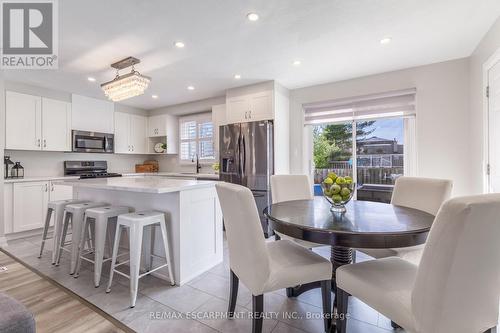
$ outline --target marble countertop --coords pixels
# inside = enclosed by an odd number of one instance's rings
[[[202,178],[205,180],[219,180],[219,174],[199,173],[200,174],[192,173],[166,172],[150,173],[120,172],[123,177],[142,177],[146,176],[151,177],[161,177],[184,178],[196,178],[194,179]],[[3,183],[35,182],[33,181],[47,181],[66,180],[79,179],[79,176],[35,176],[33,177],[29,177],[10,179],[5,179]]]
[[[160,194],[165,193],[177,192],[185,190],[190,190],[198,188],[204,188],[214,186],[216,182],[214,181],[180,179],[176,179],[164,177],[150,176],[137,176],[135,177],[117,177],[94,179],[82,179],[62,180],[58,183],[65,185],[81,188],[123,191]]]

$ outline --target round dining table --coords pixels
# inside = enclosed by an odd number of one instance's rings
[[[352,200],[347,204],[345,213],[335,213],[330,211],[331,204],[319,195],[312,200],[300,200],[275,203],[265,209],[264,214],[268,219],[273,230],[294,238],[330,246],[330,259],[333,265],[332,272],[332,291],[336,291],[335,276],[335,270],[343,265],[352,263],[354,249],[366,248],[375,249],[400,248],[424,244],[434,219],[433,215],[426,212],[411,208],[376,202]],[[286,289],[288,297],[297,296],[304,292],[313,288],[319,287],[319,283],[312,283]]]

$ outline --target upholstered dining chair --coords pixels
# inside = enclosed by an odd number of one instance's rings
[[[272,204],[276,203],[297,200],[311,200],[314,198],[312,190],[313,188],[308,175],[271,175],[271,188]],[[278,239],[284,239],[291,240],[307,248],[313,248],[325,245],[306,241],[294,238],[275,231]]]
[[[408,177],[404,176],[398,178],[395,183],[391,200],[391,204],[417,209],[431,214],[436,215],[443,202],[450,198],[452,187],[452,180],[417,177]],[[416,264],[420,261],[424,245],[390,249],[356,249],[376,259],[387,257],[397,256]]]
[[[332,266],[330,261],[311,251],[289,240],[282,240],[266,242],[261,227],[258,211],[251,191],[247,188],[239,185],[224,183],[217,183],[216,188],[223,214],[229,251],[230,267],[230,298],[228,310],[229,317],[233,317],[237,298],[239,280],[241,280],[252,293],[252,333],[261,332],[263,323],[263,294],[272,291],[310,282],[321,281],[324,322],[325,331],[329,331],[331,324],[331,288]]]
[[[419,266],[400,258],[392,257],[342,266],[336,270],[338,309],[337,332],[346,333],[347,297],[352,295],[386,316],[410,333],[469,333],[492,332],[498,321],[499,309],[500,253],[500,243],[497,238],[500,233],[500,193],[454,198],[444,203],[434,221]]]

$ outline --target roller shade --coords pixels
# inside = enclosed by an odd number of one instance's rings
[[[405,90],[395,91],[379,94],[375,94],[341,99],[318,103],[304,104],[305,125],[313,125],[327,123],[336,123],[356,120],[393,117],[412,116],[416,114],[415,103],[416,89],[407,89]]]

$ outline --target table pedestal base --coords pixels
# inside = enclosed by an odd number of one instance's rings
[[[336,292],[335,273],[336,269],[341,266],[352,263],[354,249],[342,247],[335,246],[331,246],[330,260],[332,263],[332,292]],[[319,281],[317,282],[313,282],[289,288],[286,289],[287,297],[296,297],[309,290],[322,287]]]

